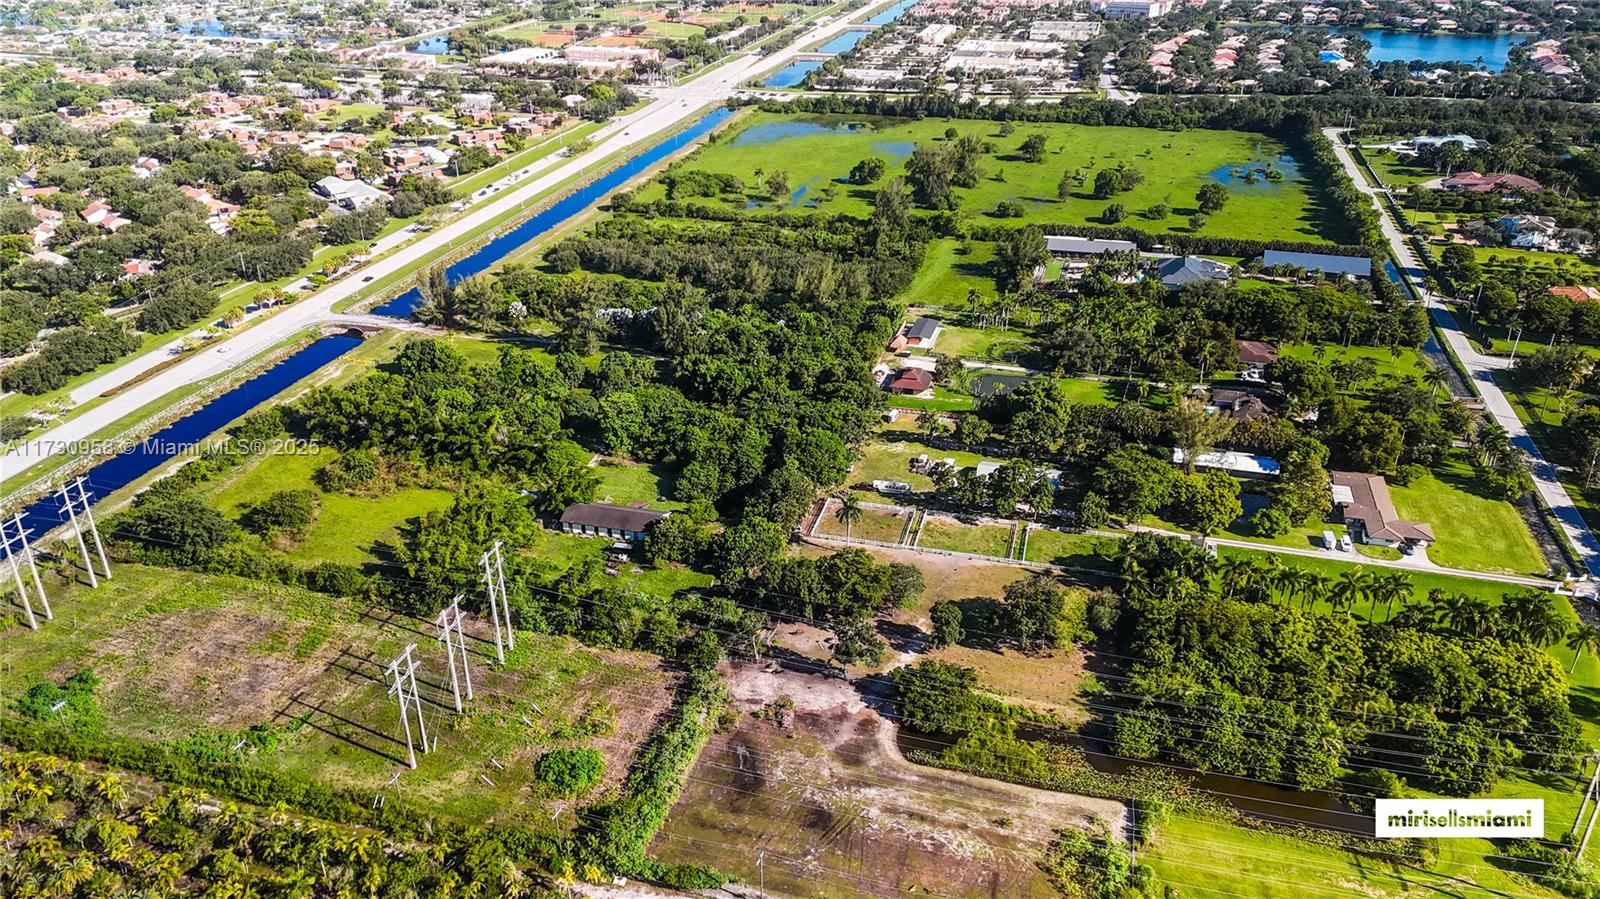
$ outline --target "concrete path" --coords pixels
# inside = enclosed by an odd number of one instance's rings
[[[592,148],[575,159],[553,154],[506,179],[517,181],[499,195],[384,257],[209,346],[120,393],[115,401],[95,406],[12,448],[0,460],[0,482],[69,447],[80,445],[128,415],[183,388],[232,371],[307,328],[330,319],[334,306],[358,293],[367,284],[398,273],[409,273],[431,258],[470,241],[473,232],[513,210],[528,206],[542,193],[596,173],[606,158],[632,145],[673,130],[736,93],[740,83],[788,64],[805,47],[848,30],[858,13],[817,23],[787,48],[765,56],[743,53],[686,84],[652,89],[648,105],[613,120],[591,134]],[[75,395],[94,389],[85,398],[90,400],[117,386],[128,384],[171,357],[158,352],[146,354],[84,385]],[[549,169],[536,178],[523,175],[536,166]]]
[[[1494,373],[1509,368],[1508,358],[1481,354],[1461,328],[1442,298],[1425,288],[1426,270],[1390,213],[1387,202],[1391,197],[1390,191],[1371,186],[1341,139],[1344,129],[1328,128],[1323,131],[1356,188],[1371,198],[1378,210],[1380,227],[1405,280],[1426,305],[1438,334],[1460,361],[1484,402],[1485,411],[1505,430],[1513,445],[1527,454],[1532,481],[1544,505],[1550,509],[1560,529],[1591,576],[1600,576],[1600,542],[1581,516],[1573,500],[1559,480],[1556,467],[1543,456],[1495,380]]]

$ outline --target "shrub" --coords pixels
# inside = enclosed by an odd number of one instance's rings
[[[1287,534],[1291,527],[1290,517],[1286,511],[1276,506],[1268,506],[1258,509],[1250,519],[1253,532],[1260,537],[1273,538]]]
[[[380,465],[375,453],[366,449],[355,449],[344,453],[318,470],[315,476],[319,487],[329,492],[353,492],[368,485],[377,478],[380,472]]]
[[[564,797],[574,797],[584,794],[596,784],[603,775],[605,767],[604,759],[599,751],[589,748],[557,748],[546,753],[536,764],[535,773],[538,781],[548,787],[557,795]]]
[[[298,489],[277,491],[254,505],[247,514],[246,521],[251,529],[264,536],[287,534],[295,536],[303,535],[314,522],[320,510],[320,497],[312,490]]]

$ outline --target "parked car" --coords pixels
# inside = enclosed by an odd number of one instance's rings
[[[1353,542],[1349,534],[1347,533],[1340,536],[1340,549],[1345,552],[1353,552]]]

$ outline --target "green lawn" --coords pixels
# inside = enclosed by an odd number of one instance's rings
[[[942,328],[932,352],[965,359],[1013,362],[1033,347],[1031,329],[1024,327],[1014,327],[1004,330],[997,328],[978,328],[946,323]]]
[[[849,530],[848,536],[853,539],[871,540],[883,543],[899,543],[905,532],[909,513],[862,507],[860,520],[854,523]],[[846,527],[837,519],[838,503],[830,503],[818,523],[817,533],[840,537],[846,537]]]
[[[870,212],[876,187],[841,183],[858,160],[875,154],[889,162],[888,178],[903,173],[905,159],[917,142],[942,145],[946,127],[993,142],[995,149],[980,160],[984,174],[975,187],[955,189],[963,210],[982,222],[1002,222],[986,215],[1001,199],[1021,203],[1023,218],[1002,220],[1007,223],[1098,224],[1101,211],[1114,200],[1133,212],[1164,202],[1174,211],[1161,221],[1132,215],[1123,224],[1155,232],[1187,233],[1196,190],[1239,167],[1275,164],[1284,148],[1259,135],[1240,132],[1197,130],[1171,132],[1148,129],[1044,124],[1023,126],[1004,138],[992,122],[932,119],[913,121],[756,113],[747,116],[729,135],[693,154],[684,167],[734,174],[745,180],[747,194],[734,199],[696,199],[696,203],[720,204],[742,209],[748,198],[770,203],[764,182],[781,160],[794,196],[783,201],[829,212],[865,216]],[[1254,185],[1234,184],[1227,207],[1213,216],[1203,233],[1255,239],[1320,240],[1343,236],[1328,233],[1305,184],[1294,180],[1261,181]],[[1095,172],[1121,164],[1141,170],[1144,183],[1109,200],[1089,196]],[[1047,136],[1045,160],[1025,163],[1016,154],[1018,146],[1034,132]],[[1057,186],[1066,171],[1086,174],[1085,186],[1074,187],[1067,200],[1057,200]],[[638,192],[644,201],[660,197],[665,188],[656,183]],[[838,192],[832,200],[820,199],[830,181]],[[928,284],[937,284],[944,276],[930,274]]]
[[[987,268],[993,255],[993,244],[985,241],[962,241],[940,237],[929,242],[922,262],[914,279],[902,296],[909,303],[961,308],[965,306],[970,291],[975,290],[983,297],[994,297],[997,293],[997,284]]]
[[[1534,272],[1542,272],[1553,276],[1563,283],[1593,284],[1600,280],[1600,257],[1501,247],[1474,247],[1474,256],[1487,273],[1494,274],[1513,269],[1520,266]]]
[[[1110,571],[1116,568],[1110,557],[1115,551],[1118,542],[1116,538],[1069,533],[1049,528],[1035,528],[1028,532],[1024,558],[1028,561],[1053,564],[1074,568],[1096,569]]]
[[[1396,347],[1398,354],[1388,348],[1360,346],[1345,347],[1335,344],[1289,344],[1279,347],[1280,355],[1304,359],[1313,359],[1330,366],[1356,358],[1366,358],[1376,365],[1378,381],[1393,377],[1421,377],[1428,369],[1428,364],[1417,350],[1404,347]]]
[[[645,465],[622,459],[601,458],[593,468],[601,481],[596,501],[624,505],[640,501],[655,509],[673,511],[684,508],[686,504],[667,499],[676,476],[663,465]]]
[[[1530,532],[1515,508],[1499,497],[1482,495],[1472,469],[1459,453],[1454,453],[1431,475],[1404,486],[1391,483],[1391,492],[1397,511],[1406,518],[1429,523],[1438,540],[1428,548],[1429,558],[1440,565],[1469,570],[1539,576],[1548,569]]]
[[[1013,529],[1009,526],[990,524],[967,525],[955,519],[937,515],[927,515],[923,523],[918,546],[1007,558],[1010,552]]]
[[[448,490],[405,486],[379,498],[320,492],[313,479],[315,472],[338,455],[333,449],[300,454],[280,453],[247,463],[244,469],[206,490],[213,503],[225,514],[235,518],[247,511],[250,505],[279,490],[308,489],[319,492],[322,510],[309,532],[285,553],[303,564],[326,560],[356,564],[372,562],[386,555],[384,545],[392,545],[402,524],[410,518],[450,506],[454,495]]]
[[[1435,172],[1431,167],[1416,165],[1391,152],[1362,150],[1363,155],[1372,168],[1383,180],[1387,185],[1397,188],[1407,187],[1441,177],[1440,173]]]
[[[848,477],[851,484],[867,484],[874,480],[891,480],[909,483],[916,492],[933,490],[933,481],[924,474],[911,472],[909,468],[910,461],[920,454],[925,454],[931,459],[953,458],[959,467],[973,466],[986,458],[970,452],[938,450],[910,440],[902,441],[874,440],[863,446],[853,470]]]

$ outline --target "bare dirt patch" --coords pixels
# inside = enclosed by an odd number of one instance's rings
[[[265,646],[297,646],[318,625],[311,619],[280,620],[261,614],[216,608],[196,608],[140,619],[94,643],[91,666],[103,676],[102,695],[109,697],[105,706],[138,714],[141,709],[154,705],[217,729],[232,729],[268,720],[298,694],[339,682],[322,674],[339,652],[324,641],[299,657],[294,653],[265,651]],[[120,664],[94,664],[119,658]]]
[[[1029,788],[912,765],[897,750],[894,725],[874,711],[847,681],[739,664],[726,670],[732,706],[746,713],[733,733],[714,736],[692,771],[689,784],[653,849],[660,858],[709,862],[752,883],[762,875],[756,859],[764,853],[766,890],[774,895],[895,896],[924,891],[953,896],[1024,897],[1054,895],[1035,864],[1055,830],[1104,820],[1119,828],[1124,809],[1120,803]],[[795,703],[792,728],[752,714],[782,696]]]

